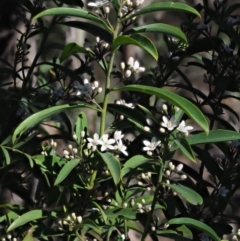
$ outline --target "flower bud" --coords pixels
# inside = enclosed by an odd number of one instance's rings
[[[67,150],[66,150],[64,150],[63,153],[65,156],[70,154],[69,153]]]
[[[100,37],[97,36],[96,38],[96,42],[99,43],[100,41]]]
[[[140,65],[138,61],[135,61],[133,67],[134,70],[139,70],[137,69],[141,66]]]
[[[164,224],[163,228],[166,229],[169,227],[169,224],[165,223],[167,224]]]
[[[168,109],[168,108],[166,104],[164,104],[163,103],[162,108],[166,113]]]
[[[84,132],[86,131],[81,131],[81,137],[84,138],[86,133]]]
[[[78,223],[82,223],[82,216],[78,216],[77,219]]]
[[[138,184],[139,186],[143,186],[143,183],[139,181]]]
[[[120,66],[122,71],[123,70],[125,69],[125,63],[123,62],[122,61]]]
[[[187,176],[185,175],[181,175],[180,179],[181,177],[181,180],[183,180],[187,179]]]
[[[168,169],[166,172],[167,177],[168,176],[172,175],[171,174],[171,173]]]
[[[93,86],[96,88],[98,88],[99,84],[99,82],[95,80],[93,83]]]
[[[109,14],[110,10],[111,9],[107,6],[106,8],[105,6],[105,13],[108,14]]]
[[[133,57],[129,57],[127,64],[131,67],[133,67],[134,63],[134,58]]]
[[[73,139],[76,140],[77,140],[77,138],[76,134],[73,134]]]
[[[125,73],[125,77],[128,78],[130,77],[132,73],[131,70],[126,70]]]
[[[134,199],[131,199],[131,206],[134,206],[135,202],[134,203]]]
[[[143,130],[144,128],[144,131],[149,132],[150,130],[151,129],[147,126],[144,126]]]
[[[146,175],[143,173],[142,172],[141,177],[142,179],[146,179]]]
[[[84,79],[83,84],[84,82],[84,85],[89,83],[88,79]]]
[[[145,203],[145,199],[143,199],[141,200],[144,205]]]
[[[165,129],[161,127],[159,130],[161,133],[165,133]]]
[[[151,187],[147,187],[147,191],[151,191]]]
[[[124,201],[123,207],[126,208],[127,207],[127,203],[125,202]]]
[[[183,167],[183,164],[179,164],[176,168],[176,169],[178,172],[182,171]]]
[[[72,150],[73,148],[71,144],[68,145],[69,150]]]
[[[71,215],[74,221],[75,219],[76,221],[76,215],[77,214],[73,213]]]
[[[143,208],[142,207],[142,204],[138,203],[136,204],[139,209]]]
[[[122,115],[120,115],[120,120],[124,120],[124,116]]]
[[[151,229],[153,232],[157,229],[153,226],[152,225]]]
[[[102,87],[98,88],[98,93],[101,93],[102,92],[102,88],[100,88]]]
[[[146,121],[146,122],[150,127],[153,123],[153,121],[151,119],[147,118]]]
[[[152,156],[152,152],[151,151],[147,151],[147,153],[145,153],[149,156]]]
[[[151,178],[151,174],[152,176],[151,172],[148,172],[147,175],[148,178]]]

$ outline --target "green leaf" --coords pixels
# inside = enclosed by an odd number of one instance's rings
[[[63,167],[60,172],[56,180],[55,181],[54,186],[58,185],[60,183],[67,178],[67,177],[74,168],[79,164],[79,160],[77,159],[73,159],[67,163]]]
[[[89,20],[94,22],[95,23],[99,24],[111,32],[111,28],[110,27],[105,21],[98,17],[94,15],[90,12],[81,9],[71,8],[62,7],[60,8],[52,8],[44,11],[36,15],[33,19],[33,21],[39,18],[47,16],[70,16],[77,17]]]
[[[42,214],[42,210],[33,210],[31,211],[30,211],[17,218],[12,224],[8,227],[7,232],[9,232],[21,226],[22,226],[27,223],[43,217]]]
[[[97,207],[95,208],[98,208],[99,212],[100,212],[105,223],[106,225],[107,223],[107,216],[104,211],[101,207],[101,206],[96,203],[97,202],[92,201],[93,205]]]
[[[204,132],[192,135],[186,138],[189,144],[192,145],[208,143],[212,143],[228,141],[239,140],[240,138],[240,133],[233,131],[225,130],[221,130],[211,130],[207,136]]]
[[[146,163],[151,161],[152,159],[148,157],[141,155],[137,155],[132,157],[124,164],[124,165],[121,171],[121,176],[122,178],[129,172],[133,169],[134,169],[139,166]]]
[[[98,153],[103,161],[107,166],[111,174],[115,184],[116,186],[119,183],[120,179],[121,169],[119,160],[110,153],[109,152],[101,153],[99,150]]]
[[[183,237],[187,238],[192,240],[193,239],[193,235],[190,229],[189,229],[184,225],[181,226],[175,229],[179,232],[181,232]]]
[[[113,41],[112,46],[112,51],[115,52],[121,45],[126,44],[132,44],[137,46],[143,49],[147,52],[156,60],[158,59],[158,53],[156,48],[152,41],[150,39],[143,35],[138,34],[134,34],[130,36],[125,36],[123,35],[118,37]]]
[[[105,210],[105,212],[108,218],[111,219],[121,218],[125,218],[129,220],[135,220],[136,218],[136,212],[134,211],[130,208],[110,208],[112,209],[108,208],[110,209]]]
[[[5,156],[6,164],[9,165],[11,161],[9,153],[7,149],[1,146],[0,147],[1,148],[4,155]]]
[[[179,184],[175,185],[171,184],[164,184],[164,185],[169,187],[173,190],[177,192],[179,194],[190,203],[194,205],[202,205],[203,201],[202,197],[196,192],[193,190],[189,188]]]
[[[135,27],[129,30],[124,33],[126,36],[127,34],[140,33],[149,32],[160,33],[172,36],[177,38],[182,41],[186,43],[188,43],[188,41],[186,35],[178,28],[174,26],[168,24],[158,23],[153,23],[155,24],[151,24],[142,26]]]
[[[135,223],[137,222],[132,221],[127,221],[127,226],[128,228],[133,230],[141,234],[143,233],[143,230],[139,227],[140,226]]]
[[[84,228],[83,230],[83,234],[85,234],[87,229],[93,229],[96,233],[100,234],[101,233],[101,229],[95,222],[90,219],[83,219],[83,222],[82,223]]]
[[[81,53],[85,54],[89,56],[93,57],[93,54],[85,49],[85,48],[80,46],[75,43],[70,43],[68,44],[67,44],[64,48],[60,57],[60,62],[62,62],[70,56],[74,54]]]
[[[162,2],[160,3],[153,3],[143,8],[142,8],[138,11],[134,12],[134,13],[127,16],[124,20],[128,19],[148,13],[153,13],[153,12],[169,10],[172,11],[181,11],[193,14],[199,17],[201,17],[200,13],[198,11],[186,4],[177,2],[178,3],[170,2]]]
[[[78,116],[75,126],[75,130],[77,137],[78,141],[80,141],[82,137],[81,136],[81,132],[84,130],[87,135],[89,134],[88,131],[88,122],[86,114],[84,112],[80,112],[80,114]]]
[[[180,138],[182,139],[175,139],[174,142],[186,157],[190,159],[192,161],[196,163],[196,159],[191,147],[188,142],[185,138]]]
[[[12,137],[12,142],[14,143],[20,138],[22,134],[37,124],[46,119],[54,115],[66,110],[75,108],[86,107],[97,111],[99,110],[95,107],[88,104],[82,103],[80,104],[68,104],[51,107],[38,112],[32,115],[23,121],[15,130]]]
[[[221,240],[213,229],[207,225],[197,220],[190,218],[175,218],[168,221],[169,226],[170,225],[186,225],[192,227],[193,227],[204,232],[209,235],[212,239],[216,241],[220,241]]]
[[[165,89],[142,85],[128,85],[123,87],[114,89],[114,90],[119,91],[136,91],[153,95],[157,96],[158,98],[162,98],[166,100],[175,105],[181,109],[191,118],[208,134],[209,130],[208,122],[207,121],[205,117],[202,113],[196,106],[186,99],[172,92]]]

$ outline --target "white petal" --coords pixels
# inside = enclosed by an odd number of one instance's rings
[[[148,151],[152,149],[148,147],[143,147],[143,151]]]
[[[113,139],[109,139],[108,142],[109,145],[113,144],[114,142],[115,144],[115,140]]]
[[[167,124],[169,120],[166,116],[163,116],[162,118],[164,123]]]
[[[98,7],[98,5],[96,3],[92,2],[88,3],[88,6],[93,7]]]
[[[148,147],[151,143],[147,140],[143,140],[143,144]]]

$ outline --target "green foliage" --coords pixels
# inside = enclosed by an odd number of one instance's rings
[[[239,99],[239,70],[240,62],[238,46],[240,17],[234,14],[240,7],[239,3],[228,5],[227,0],[214,0],[211,7],[207,0],[194,8],[181,2],[159,2],[142,5],[143,1],[108,0],[89,2],[86,7],[81,0],[39,1],[19,0],[18,20],[23,22],[26,31],[18,31],[19,35],[14,59],[11,63],[0,57],[3,80],[0,84],[0,101],[4,108],[0,109],[0,177],[0,185],[4,202],[6,189],[23,199],[22,206],[12,200],[0,205],[0,238],[27,241],[36,239],[53,241],[114,240],[129,240],[128,234],[130,229],[137,231],[142,241],[149,235],[155,241],[161,236],[177,240],[222,240],[225,235],[235,235],[230,224],[240,224],[240,218],[228,210],[236,210],[234,202],[239,185],[240,175],[240,134],[237,130],[239,123],[239,114],[229,101]],[[51,34],[59,29],[67,33],[66,28],[78,28],[92,35],[87,37],[83,46],[78,43],[69,43],[51,38]],[[179,28],[163,23],[154,23],[153,14],[160,11],[181,12],[181,23]],[[117,60],[126,59],[125,44],[139,47],[144,54],[140,62],[131,56],[126,63]],[[31,46],[31,39],[40,38],[38,49],[31,64],[26,63]],[[93,118],[87,109],[96,111],[97,132],[91,124]],[[127,98],[112,103],[112,97],[118,93]],[[147,16],[146,24],[140,24],[139,18]],[[93,67],[97,65],[101,70],[104,78]],[[75,68],[72,64],[72,55],[77,64]],[[197,80],[189,74],[198,73]],[[95,79],[104,79],[105,83],[100,83]]]

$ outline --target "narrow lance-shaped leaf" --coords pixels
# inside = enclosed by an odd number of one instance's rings
[[[135,91],[144,93],[152,95],[154,95],[157,97],[162,98],[168,101],[181,109],[191,118],[208,134],[209,130],[208,122],[203,114],[196,106],[186,99],[172,92],[165,89],[142,85],[130,85],[115,89],[113,90],[120,91]]]
[[[191,160],[191,161],[196,162],[195,156],[191,148],[191,147],[188,142],[185,138],[180,138],[182,139],[178,139],[174,140],[174,142],[179,148],[185,156]]]
[[[211,130],[207,136],[206,133],[202,132],[197,134],[192,135],[186,138],[186,139],[190,145],[195,145],[200,144],[211,143],[222,142],[227,141],[240,140],[240,133],[234,131],[224,130]],[[175,145],[173,145],[170,150],[171,152],[179,148]]]
[[[213,229],[207,225],[197,220],[190,218],[175,218],[168,221],[169,226],[170,225],[184,225],[188,226],[193,227],[204,232],[209,235],[212,239],[216,241],[220,241],[221,240]]]
[[[190,6],[186,4],[177,2],[178,3],[170,2],[161,2],[159,3],[153,3],[137,11],[123,19],[124,20],[132,18],[136,16],[139,16],[147,13],[151,13],[159,11],[164,11],[168,10],[173,11],[181,11],[193,14],[199,17],[201,17],[200,13],[196,10]]]
[[[179,194],[190,203],[194,205],[201,205],[203,203],[203,199],[202,198],[198,193],[191,189],[185,186],[178,184],[179,185],[165,184],[164,185],[169,187],[173,190],[177,192]]]
[[[125,32],[124,34],[129,34],[140,33],[149,32],[160,33],[172,36],[177,38],[182,41],[186,43],[188,43],[186,35],[178,28],[174,26],[168,24],[158,23],[153,23],[155,24],[151,24],[142,26],[135,27]]]
[[[67,178],[67,177],[74,168],[79,164],[79,160],[78,159],[74,159],[72,160],[67,163],[63,167],[58,175],[57,179],[56,179],[54,184],[55,186],[59,184]]]
[[[89,20],[101,25],[102,26],[106,29],[111,32],[111,28],[110,27],[105,21],[89,12],[82,9],[70,8],[62,7],[60,8],[52,8],[44,11],[36,15],[33,19],[33,21],[39,18],[47,16],[70,16],[77,17]]]
[[[117,50],[121,45],[126,44],[132,44],[137,46],[143,49],[150,54],[153,58],[157,60],[158,58],[158,53],[156,48],[152,41],[150,39],[143,35],[138,34],[134,34],[130,36],[125,36],[123,35],[116,38],[113,42],[112,46],[112,50],[113,52]]]
[[[117,185],[119,183],[120,179],[121,169],[119,160],[110,153],[109,152],[103,153],[102,154],[99,150],[98,153],[101,158],[106,165],[110,172],[114,181],[115,185]]]
[[[33,210],[31,211],[30,211],[17,218],[17,219],[8,227],[7,232],[13,231],[12,230],[24,225],[25,224],[34,220],[42,218],[42,210]]]
[[[23,133],[34,126],[35,125],[48,118],[65,110],[70,109],[82,107],[87,107],[94,110],[98,111],[99,110],[95,107],[84,103],[80,104],[68,104],[57,106],[51,107],[44,110],[38,112],[32,115],[23,121],[15,130],[12,137],[12,142],[15,143],[18,138],[20,138]]]

